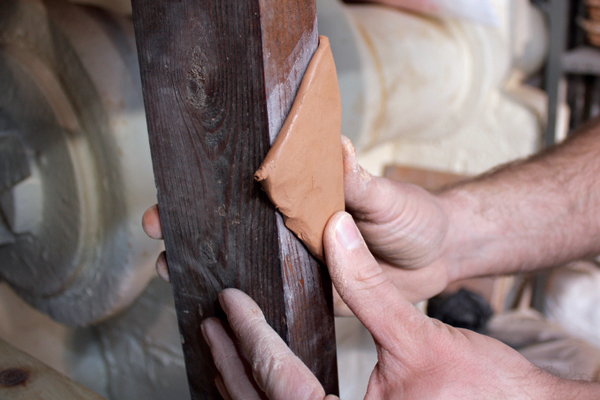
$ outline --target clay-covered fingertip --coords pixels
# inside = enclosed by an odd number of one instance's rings
[[[349,138],[341,134],[342,149],[344,156],[349,156],[356,157],[357,153],[357,152],[353,144]]]
[[[200,325],[202,335],[204,339],[208,346],[212,348],[218,342],[220,337],[224,337],[226,335],[224,326],[222,321],[215,317],[209,317],[202,321]]]
[[[226,288],[218,294],[218,300],[221,307],[226,314],[229,314],[231,309],[236,306],[233,304],[239,304],[240,300],[241,302],[247,301],[248,296],[240,290],[235,288]]]
[[[230,324],[243,315],[250,315],[263,316],[262,311],[255,301],[252,298],[242,291],[234,288],[229,288],[222,291],[219,295],[219,301],[223,310],[227,314]]]

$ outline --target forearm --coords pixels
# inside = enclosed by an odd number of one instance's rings
[[[595,382],[579,381],[556,378],[556,384],[548,387],[547,386],[548,392],[544,399],[568,400],[572,399],[575,400],[596,400],[600,398],[600,383]]]
[[[448,216],[450,229],[447,234],[445,253],[452,280],[476,276],[493,275],[529,271],[555,266],[576,259],[600,254],[600,125],[597,121],[580,130],[564,143],[542,154],[525,161],[511,164],[448,190],[440,194],[441,203]]]

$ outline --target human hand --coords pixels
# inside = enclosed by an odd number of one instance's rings
[[[365,399],[537,399],[598,398],[598,385],[562,380],[540,370],[511,348],[494,339],[466,330],[456,329],[424,315],[405,299],[370,253],[349,214],[340,212],[331,219],[326,228],[324,242],[327,263],[332,280],[342,299],[373,335],[378,351],[378,362],[372,373]],[[218,297],[232,330],[215,318],[205,320],[202,325],[203,334],[210,347],[220,376],[216,380],[218,389],[227,400],[248,399],[294,400],[323,399],[334,400],[335,396],[327,396],[317,380],[268,325],[256,303],[237,289],[227,289]]]
[[[342,137],[345,199],[347,210],[352,214],[370,249],[387,275],[409,301],[415,303],[429,298],[441,292],[453,278],[445,257],[448,239],[448,218],[439,198],[415,185],[395,182],[388,179],[372,176],[358,165],[354,148],[349,139]],[[162,234],[158,206],[154,205],[145,212],[143,219],[143,228],[149,236],[156,239],[162,239]],[[165,280],[169,280],[167,261],[164,252],[159,256],[156,265],[158,274]],[[334,290],[336,315],[352,315]]]
[[[372,176],[358,164],[356,152],[350,140],[343,136],[342,141],[346,209],[352,215],[370,250],[385,273],[407,300],[413,303],[430,298],[439,293],[450,283],[456,279],[446,257],[450,242],[448,212],[441,198],[415,185],[393,181],[386,178]],[[339,301],[336,301],[338,315],[345,313]]]
[[[157,203],[146,210],[142,219],[142,226],[146,234],[151,238],[158,240],[162,240],[163,238],[162,226],[161,225],[159,209]],[[156,262],[156,269],[158,276],[167,282],[170,282],[170,279],[166,255],[165,251],[162,251],[159,255]]]

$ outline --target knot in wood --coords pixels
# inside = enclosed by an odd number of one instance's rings
[[[0,372],[0,386],[5,387],[13,387],[19,385],[24,385],[29,378],[29,374],[26,370],[19,368],[10,368],[12,369],[7,369]]]
[[[187,100],[192,107],[198,110],[203,109],[206,105],[207,100],[206,85],[207,78],[205,66],[207,62],[207,56],[201,47],[195,47],[192,53],[191,60],[191,66],[187,75]]]
[[[207,264],[211,265],[212,264],[216,264],[217,260],[216,255],[214,249],[214,244],[210,241],[205,241],[200,244],[200,249],[199,247],[201,259]]]

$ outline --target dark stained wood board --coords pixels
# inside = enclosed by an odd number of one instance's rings
[[[305,69],[318,45],[315,0],[133,0],[134,20],[152,155],[167,254],[191,392],[193,399],[220,399],[214,383],[215,369],[199,329],[201,320],[212,315],[222,316],[216,294],[226,287],[237,287],[252,296],[262,308],[269,323],[321,380],[328,393],[337,393],[337,372],[330,282],[325,270],[285,227],[281,218],[253,178],[289,111]]]

